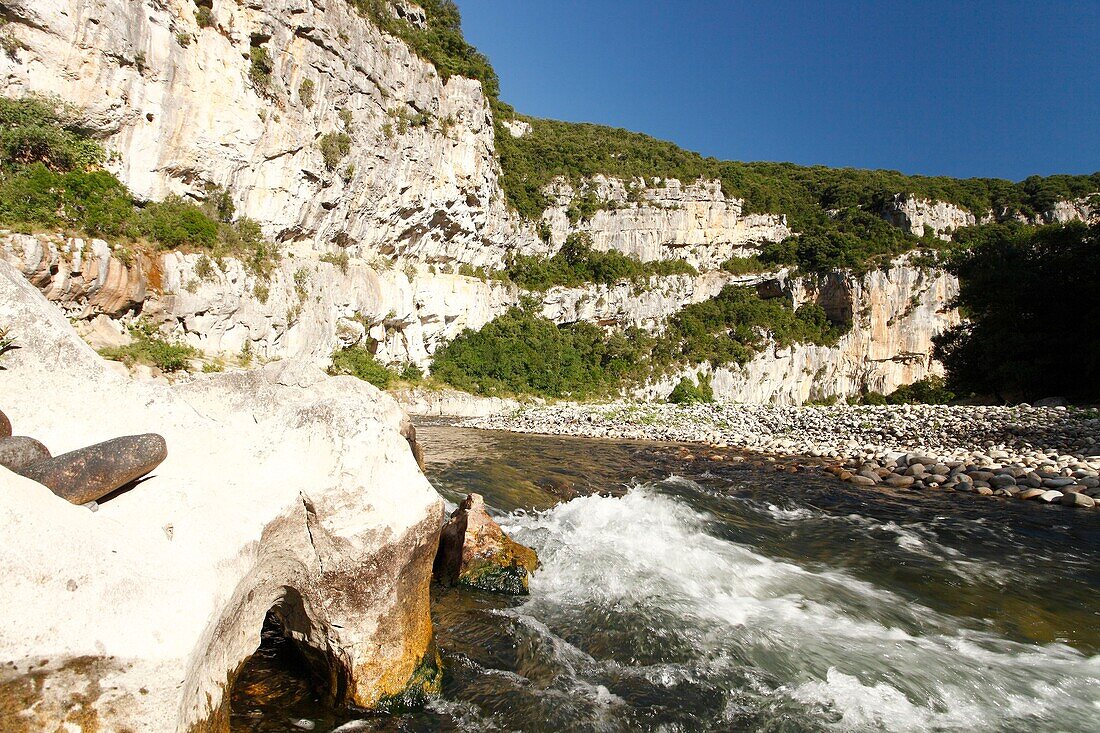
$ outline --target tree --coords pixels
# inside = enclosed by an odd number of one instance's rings
[[[970,247],[957,252],[948,265],[961,280],[957,305],[969,321],[935,338],[935,355],[947,368],[949,386],[956,391],[994,396],[1002,400],[1033,399],[1056,395],[1090,401],[1100,396],[1100,300],[1096,296],[1096,283],[1100,281],[1100,223],[1089,227],[1078,222],[1036,228],[1001,225],[960,232],[961,244]]]

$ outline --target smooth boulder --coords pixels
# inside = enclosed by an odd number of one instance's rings
[[[58,456],[37,461],[18,469],[18,473],[47,487],[57,495],[75,504],[83,504],[97,500],[152,471],[167,457],[166,441],[162,436],[152,433],[120,437]]]
[[[42,443],[35,439],[27,436],[12,436],[10,437],[0,437],[0,465],[12,471],[18,472],[22,468],[51,457],[51,453]]]
[[[0,410],[0,438],[10,437],[12,434],[12,426],[10,421],[4,413]]]
[[[539,566],[535,551],[511,540],[488,514],[481,495],[472,492],[453,513],[441,531],[439,546],[432,572],[439,582],[499,593],[519,595],[528,594],[528,578]]]

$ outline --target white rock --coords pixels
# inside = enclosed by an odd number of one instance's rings
[[[273,365],[257,372],[214,375],[175,386],[134,382],[109,370],[53,307],[9,265],[0,262],[0,318],[21,347],[3,355],[3,408],[19,431],[39,438],[56,454],[126,433],[159,432],[168,440],[168,458],[145,482],[100,505],[97,513],[68,504],[37,484],[0,468],[0,564],[4,569],[4,593],[0,595],[0,657],[17,665],[4,676],[17,677],[46,659],[40,696],[29,710],[14,710],[31,729],[53,729],[73,711],[73,691],[84,690],[103,730],[188,731],[227,707],[226,685],[243,660],[256,649],[265,613],[275,607],[299,642],[312,645],[347,674],[351,699],[366,706],[403,687],[429,645],[428,582],[443,505],[416,466],[401,429],[404,417],[393,402],[368,385],[349,378],[331,379],[304,365]]]

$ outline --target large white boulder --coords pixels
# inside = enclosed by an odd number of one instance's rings
[[[19,433],[40,438],[56,454],[127,433],[158,432],[167,439],[168,457],[146,481],[102,504],[97,513],[65,502],[40,485],[0,468],[0,619],[0,709],[14,712],[13,724],[20,730],[202,731],[227,729],[228,690],[241,664],[257,648],[265,615],[273,608],[340,694],[365,707],[402,690],[432,648],[428,588],[443,504],[414,463],[404,416],[390,398],[357,379],[327,377],[307,365],[272,365],[251,373],[212,375],[174,386],[135,382],[112,371],[77,336],[63,316],[17,270],[0,261],[0,328],[7,328],[19,348],[0,356],[0,405]]]

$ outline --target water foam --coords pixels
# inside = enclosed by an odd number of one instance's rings
[[[538,548],[544,567],[531,581],[532,597],[515,613],[569,662],[577,686],[597,687],[587,677],[610,667],[671,685],[705,679],[743,697],[748,680],[758,681],[748,704],[762,707],[796,702],[807,720],[844,730],[989,730],[1051,728],[1086,731],[1093,724],[1100,698],[1100,657],[1088,658],[1065,645],[1031,646],[963,627],[962,623],[837,570],[815,571],[767,557],[747,546],[713,536],[711,517],[659,492],[660,487],[637,487],[620,497],[581,497],[542,513],[508,518],[507,531]],[[623,625],[624,644],[634,652],[605,652],[597,659],[561,638],[607,619]],[[878,527],[896,535],[900,547],[950,560],[950,554],[919,528]]]

